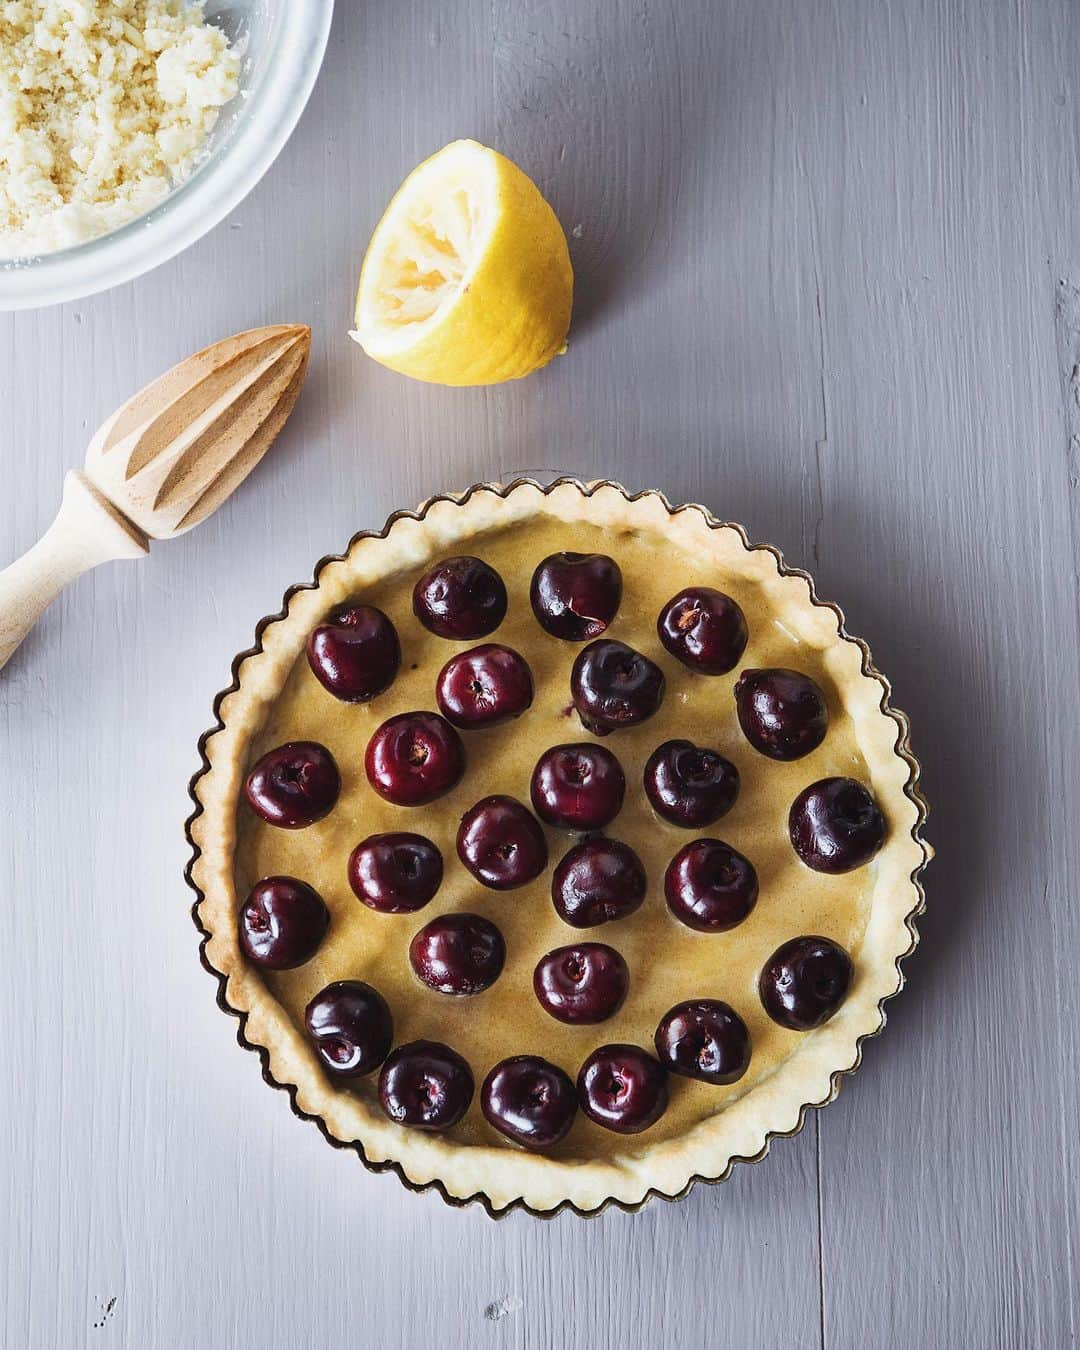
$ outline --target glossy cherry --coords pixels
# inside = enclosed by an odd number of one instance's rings
[[[793,761],[810,753],[824,740],[828,727],[828,710],[823,691],[810,677],[793,670],[782,668],[744,670],[736,683],[734,692],[739,723],[746,738],[754,749],[774,760]]]
[[[866,864],[881,848],[887,832],[885,819],[874,798],[864,785],[848,777],[831,777],[811,784],[796,798],[789,811],[789,834],[796,853],[803,863],[815,871],[831,874],[844,873]]]
[[[391,1120],[403,1125],[426,1130],[441,1130],[451,1127],[463,1117],[471,1103],[474,1092],[473,1076],[467,1062],[449,1046],[433,1041],[419,1040],[397,1047],[383,1063],[379,1081],[379,1097],[383,1110]]]
[[[271,876],[261,880],[253,886],[241,910],[239,927],[240,943],[250,961],[261,968],[276,970],[295,968],[310,959],[319,947],[330,925],[330,912],[321,896],[308,884],[289,876]]]
[[[414,935],[409,950],[410,963],[418,978],[431,989],[450,995],[473,995],[490,987],[501,974],[505,962],[506,950],[504,940],[498,927],[488,919],[472,913],[451,913],[434,918]]]
[[[384,913],[410,913],[423,908],[437,893],[443,877],[443,858],[435,844],[422,835],[405,832],[375,834],[364,840],[352,851],[348,863],[348,881],[357,898],[374,910]]]
[[[489,1124],[503,1135],[530,1149],[543,1149],[557,1144],[567,1135],[577,1114],[578,1102],[574,1083],[561,1068],[538,1056],[523,1055],[502,1060],[489,1072],[481,1087],[481,1109]]]
[[[320,1060],[328,1071],[338,1077],[356,1077],[369,1073],[384,1061],[391,1048],[393,1036],[393,1021],[387,1002],[371,985],[360,981],[347,980],[330,984],[314,997],[306,1008],[305,1023]]]
[[[304,828],[328,815],[336,803],[340,792],[340,774],[333,756],[325,746],[315,742],[297,741],[281,745],[264,754],[249,771],[245,781],[245,796],[252,809],[266,822],[283,828],[294,829]]]
[[[382,723],[370,738],[365,755],[365,768],[368,779],[375,791],[385,799],[398,806],[419,806],[432,801],[448,792],[460,781],[465,769],[464,749],[457,731],[441,716],[433,712],[418,711],[399,714]]]
[[[648,1128],[658,1120],[667,1108],[669,1097],[668,1073],[660,1062],[638,1046],[630,1044],[612,1044],[600,1047],[591,1054],[582,1066],[577,1081],[579,1098],[583,1111],[597,1124],[621,1134],[636,1134]]]
[[[610,823],[621,809],[625,793],[625,776],[617,758],[604,747],[588,743],[556,745],[542,754],[534,769],[531,782],[531,799],[538,816],[549,825],[580,831],[598,829]]]
[[[310,634],[307,645],[307,657],[311,670],[323,686],[338,699],[352,703],[367,702],[390,686],[397,674],[401,659],[400,642],[394,625],[382,611],[374,607],[360,604],[346,604],[335,609]]]
[[[629,970],[621,954],[604,943],[584,942],[552,950],[539,960],[534,971],[533,984],[534,992],[542,1008],[558,1021],[573,1025],[601,1023],[614,1015],[624,1003],[629,987]]]
[[[676,918],[697,931],[712,933],[728,930],[743,921],[753,909],[758,897],[758,881],[754,867],[744,856],[720,840],[705,838],[688,843],[673,857],[666,870],[664,886],[668,907]]]
[[[763,967],[759,980],[759,992],[763,1006],[770,1017],[783,1027],[798,1031],[807,1031],[821,1025],[834,1015],[847,997],[854,975],[853,964],[849,955],[840,945],[824,937],[812,935],[792,939],[776,950]]]
[[[522,886],[541,874],[548,862],[547,842],[542,827],[524,805],[510,796],[494,795],[478,801],[462,818],[457,837],[457,852],[462,862],[477,880],[492,889],[507,890]]]
[[[730,671],[741,659],[748,637],[747,625],[741,607],[730,597],[710,587],[692,587],[681,591],[664,606],[657,621],[658,636],[668,652],[691,670],[708,675],[719,675]]]
[[[602,639],[591,643],[580,652],[573,665],[571,675],[571,694],[582,724],[595,735],[606,735],[621,728],[640,724],[655,714],[661,705],[665,690],[665,677],[659,667],[648,658],[622,643],[609,639]]]
[[[661,1020],[655,1034],[655,1044],[658,1058],[670,1071],[716,1085],[730,1084],[742,1077],[751,1061],[751,1040],[745,1023],[727,1003],[718,1000],[696,999],[683,1002],[670,1009]]]
[[[595,834],[571,848],[556,867],[552,881],[552,897],[556,910],[564,921],[577,928],[590,927],[626,917],[638,910],[645,899],[647,884],[644,868],[636,852],[627,844]]]
[[[520,716],[533,702],[533,678],[527,662],[513,649],[497,644],[485,644],[455,655],[443,667],[436,681],[436,697],[440,710],[447,719],[461,729],[473,730],[492,726]]]
[[[534,613],[542,628],[554,637],[575,642],[594,639],[606,630],[618,611],[622,594],[622,574],[616,562],[606,555],[562,552],[548,556],[534,570],[530,588],[530,599]]]
[[[429,569],[416,583],[413,593],[413,612],[422,625],[437,636],[455,640],[468,640],[486,636],[497,628],[505,616],[507,608],[507,593],[502,577],[482,559],[470,556],[456,556],[441,561]]]
[[[714,823],[730,810],[738,795],[740,779],[736,766],[716,751],[696,746],[688,740],[670,740],[660,745],[647,760],[643,775],[645,792],[655,811],[666,821],[683,828],[698,829]]]

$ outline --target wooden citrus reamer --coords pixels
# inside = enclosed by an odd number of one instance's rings
[[[89,444],[83,470],[68,471],[59,513],[38,544],[0,573],[0,668],[5,664],[36,621],[69,582],[104,561],[145,556],[151,539],[170,539],[197,525],[220,506],[262,458],[292,410],[305,375],[311,346],[311,329],[299,324],[257,328],[222,340],[184,360],[137,393],[103,424]]]

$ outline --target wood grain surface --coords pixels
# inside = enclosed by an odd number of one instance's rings
[[[316,335],[307,387],[286,433],[237,498],[192,534],[82,579],[50,612],[0,677],[0,866],[6,915],[0,1001],[0,1344],[22,1347],[670,1347],[1064,1347],[1076,1344],[1080,1255],[1080,831],[1080,670],[1077,581],[1080,528],[1080,22],[1069,0],[553,0],[340,2],[324,73],[296,134],[257,191],[201,243],[146,278],[91,300],[0,319],[0,540],[5,561],[39,536],[98,421],[181,356],[229,332],[276,321],[310,322]],[[295,1118],[236,1043],[198,960],[183,881],[186,784],[231,657],[316,559],[402,504],[517,468],[567,468],[704,502],[807,567],[873,646],[915,728],[937,844],[921,947],[889,1026],[837,1103],[728,1183],[634,1215],[493,1222],[371,1176]],[[527,382],[479,392],[419,387],[374,366],[346,337],[359,258],[388,196],[416,161],[463,134],[497,145],[537,178],[568,229],[579,284],[570,354]]]

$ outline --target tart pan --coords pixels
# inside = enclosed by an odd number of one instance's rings
[[[201,936],[201,963],[218,981],[218,1006],[238,1020],[237,1041],[260,1055],[264,1080],[288,1093],[294,1114],[315,1122],[332,1145],[354,1150],[369,1171],[394,1171],[405,1186],[414,1191],[434,1189],[452,1206],[478,1203],[494,1218],[518,1209],[545,1219],[567,1209],[586,1218],[612,1205],[633,1212],[654,1196],[672,1200],[684,1197],[698,1181],[714,1183],[727,1179],[736,1162],[760,1162],[774,1138],[798,1134],[810,1109],[824,1106],[838,1094],[842,1079],[860,1066],[863,1042],[884,1029],[886,1002],[904,986],[902,963],[918,943],[916,920],[925,905],[920,873],[933,852],[921,836],[928,809],[919,785],[920,767],[910,750],[908,718],[892,706],[890,685],[874,665],[867,643],[848,634],[839,607],[818,599],[808,573],[787,566],[778,550],[768,545],[751,544],[741,526],[721,521],[700,505],[673,506],[656,490],[631,494],[613,481],[586,483],[566,476],[546,485],[527,477],[505,484],[477,484],[460,494],[435,495],[414,511],[394,512],[381,531],[362,531],[353,537],[345,554],[323,557],[311,581],[288,589],[280,612],[259,621],[253,646],[233,659],[231,684],[213,701],[214,724],[198,741],[201,764],[188,786],[194,809],[184,826],[192,854],[184,875],[197,896],[191,914]],[[420,522],[403,530],[426,530],[439,540],[456,507],[468,507],[484,530],[512,524],[555,504],[572,520],[611,517],[629,529],[638,521],[655,529],[659,520],[684,543],[695,536],[709,544],[703,531],[723,531],[723,544],[770,586],[783,585],[805,611],[819,610],[831,643],[852,644],[851,670],[872,684],[873,708],[891,723],[887,759],[899,761],[904,806],[903,869],[889,906],[896,911],[887,946],[887,984],[861,1013],[857,1026],[820,1044],[795,1081],[806,1089],[794,1097],[766,1078],[742,1099],[773,1096],[773,1108],[763,1126],[744,1110],[738,1147],[690,1148],[658,1177],[650,1177],[648,1166],[632,1168],[629,1179],[602,1192],[561,1195],[546,1188],[540,1200],[489,1185],[467,1168],[449,1184],[427,1166],[409,1168],[393,1156],[375,1156],[326,1109],[312,1109],[309,1074],[284,1071],[280,1058],[249,1035],[250,1002],[236,978],[238,962],[221,930],[215,937],[213,919],[236,908],[232,891],[230,829],[219,831],[214,818],[229,814],[236,799],[224,800],[214,779],[225,741],[215,743],[231,716],[229,702],[251,678],[251,663],[274,647],[272,626],[286,621],[298,597],[317,588],[326,569],[345,562],[365,541],[386,539],[401,521]],[[445,547],[468,536],[449,530]]]

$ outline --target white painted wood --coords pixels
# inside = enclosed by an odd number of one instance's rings
[[[0,981],[0,1345],[37,1347],[474,1346],[1062,1347],[1077,1342],[1080,1019],[1074,955],[1080,947],[1078,546],[1080,34],[1071,0],[645,0],[400,1],[392,6],[340,4],[325,71],[296,135],[264,182],[230,220],[157,273],[93,300],[0,320],[0,551],[13,558],[40,534],[92,428],[137,387],[186,353],[239,328],[294,318],[314,328],[311,374],[294,416],[254,478],[210,520],[133,568],[101,568],[64,594],[0,676],[0,872],[5,894],[5,978]],[[870,642],[912,717],[934,810],[926,940],[886,1032],[837,1103],[757,1169],[636,1217],[494,1223],[368,1175],[291,1116],[215,1007],[188,916],[181,829],[196,740],[233,655],[320,555],[427,493],[520,467],[568,467],[707,502],[810,568]],[[538,177],[570,230],[580,298],[568,355],[529,381],[485,392],[418,387],[372,365],[346,337],[361,250],[391,191],[421,157],[461,134],[494,143]]]

